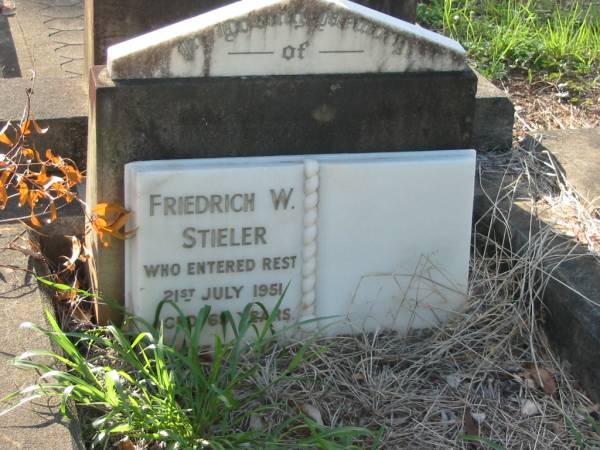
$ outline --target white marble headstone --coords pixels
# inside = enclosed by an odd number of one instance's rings
[[[328,334],[389,329],[404,333],[413,329],[439,326],[462,307],[467,289],[475,162],[475,152],[471,150],[370,154],[293,156],[137,162],[126,165],[125,178],[126,206],[135,213],[130,228],[136,230],[135,236],[126,242],[126,296],[128,309],[151,322],[158,304],[165,299],[174,300],[187,315],[194,316],[206,304],[213,310],[203,342],[209,345],[220,329],[219,313],[228,309],[234,316],[250,302],[260,301],[270,310],[289,284],[276,324],[278,328],[315,317],[330,317],[312,324]],[[162,317],[167,328],[174,326],[175,311],[166,309]],[[257,310],[253,318],[258,325],[266,318]]]
[[[244,0],[109,47],[107,66],[112,79],[172,78],[187,77],[369,73],[433,71],[459,71],[465,69],[465,51],[457,42],[407,22],[346,0]]]

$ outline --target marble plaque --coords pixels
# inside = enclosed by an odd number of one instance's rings
[[[229,310],[235,317],[250,302],[259,301],[270,310],[289,286],[275,324],[280,329],[299,321],[327,317],[303,327],[306,332],[319,328],[326,334],[389,329],[404,333],[413,329],[438,326],[462,308],[467,288],[475,163],[475,152],[471,150],[370,154],[293,156],[138,162],[125,165],[126,206],[134,212],[130,226],[136,236],[126,241],[126,306],[134,313],[152,322],[158,304],[166,298],[175,302],[186,315],[194,316],[206,304],[213,309],[202,342],[209,345],[220,331],[219,314]],[[167,307],[162,314],[167,330],[174,326],[176,313]],[[258,326],[265,321],[265,315],[257,308],[252,319]]]
[[[457,42],[412,24],[346,0],[243,0],[232,4],[115,45],[107,49],[107,68],[113,79],[170,78],[190,77],[370,73],[435,71],[460,71],[465,69],[465,51]]]

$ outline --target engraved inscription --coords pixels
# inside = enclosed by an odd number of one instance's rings
[[[382,25],[377,24],[365,19],[351,15],[342,14],[336,11],[327,11],[320,14],[316,22],[315,31],[323,31],[328,27],[333,27],[344,30],[352,30],[358,33],[364,34],[381,41],[386,45],[395,46],[393,54],[398,55],[402,54],[402,46],[398,45],[402,37],[401,33],[392,30]],[[305,28],[312,22],[305,12],[297,12],[281,11],[277,13],[259,15],[237,20],[230,20],[218,25],[217,34],[228,42],[233,42],[242,34],[249,33],[253,28],[260,29],[284,25],[291,25],[295,30]],[[291,45],[283,49],[282,57],[287,60],[293,59],[298,53],[299,48]],[[364,53],[364,50],[336,50],[332,49],[318,52],[323,54],[334,53]],[[231,52],[230,55],[274,54],[270,52]],[[298,59],[304,59],[298,55]]]
[[[305,41],[297,47],[290,45],[283,48],[282,55],[283,59],[290,60],[297,58],[302,60],[305,56],[306,51],[310,45],[309,41]]]
[[[234,313],[238,313],[244,308],[237,302],[266,301],[277,300],[282,296],[295,270],[300,269],[301,256],[297,254],[272,254],[273,250],[277,251],[277,243],[271,240],[271,223],[257,224],[251,217],[261,207],[276,215],[286,215],[295,210],[298,200],[295,187],[277,186],[259,192],[191,192],[186,195],[171,195],[166,191],[159,193],[149,192],[143,201],[146,205],[146,220],[175,221],[181,225],[180,231],[173,231],[180,236],[180,250],[185,252],[185,259],[173,262],[145,262],[141,266],[141,276],[149,282],[162,280],[167,283],[159,300],[171,302],[196,309],[208,304],[213,307],[221,305]],[[294,57],[303,58],[309,43],[305,42],[294,48]],[[280,312],[279,322],[292,320],[293,313],[290,308]],[[220,324],[217,313],[207,324],[215,327]],[[165,326],[174,326],[176,318],[166,318]],[[252,318],[257,323],[267,319],[259,314]],[[248,251],[266,253],[247,257]],[[219,253],[226,257],[215,258]]]

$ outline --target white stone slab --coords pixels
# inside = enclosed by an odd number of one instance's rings
[[[109,47],[107,66],[113,79],[168,78],[190,77],[321,74],[438,71],[455,71],[465,69],[465,51],[457,42],[412,24],[346,0],[244,0]]]
[[[464,303],[469,267],[474,167],[472,153],[464,152],[447,156],[418,153],[385,159],[355,159],[321,162],[321,174],[318,258],[319,271],[316,315],[320,317],[347,314],[347,322],[335,321],[326,331],[330,334],[350,333],[357,330],[393,329],[404,332],[409,329],[437,327],[447,320]]]
[[[194,316],[203,305],[211,305],[213,313],[203,344],[211,344],[214,334],[219,332],[218,317],[221,311],[241,312],[246,304],[258,299],[269,309],[275,305],[283,288],[290,283],[275,327],[280,328],[313,317],[331,317],[315,323],[327,334],[390,329],[404,333],[412,329],[439,326],[463,305],[467,286],[475,161],[475,152],[471,150],[350,155],[331,155],[139,162],[126,165],[126,206],[134,211],[131,229],[137,229],[136,236],[126,242],[126,282],[127,308],[150,322],[160,301],[172,297],[187,315]],[[162,312],[168,328],[173,325],[173,309]],[[275,202],[282,192],[289,195],[289,202]],[[257,311],[254,318],[259,325],[265,318]]]

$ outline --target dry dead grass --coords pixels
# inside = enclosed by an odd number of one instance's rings
[[[398,449],[477,448],[535,449],[556,449],[579,448],[573,427],[589,439],[599,439],[588,422],[590,414],[597,414],[598,409],[578,386],[576,381],[551,351],[539,319],[542,314],[541,299],[554,268],[567,259],[574,258],[575,243],[558,239],[557,229],[547,226],[532,234],[528,246],[517,253],[509,249],[509,235],[492,238],[487,226],[479,222],[475,228],[470,289],[466,308],[454,321],[432,331],[411,333],[408,337],[386,334],[320,339],[311,346],[312,356],[290,380],[273,386],[271,382],[281,375],[281,354],[275,350],[254,382],[265,389],[270,401],[288,406],[308,404],[317,408],[326,426],[358,425],[381,431],[381,448]],[[480,171],[502,173],[506,180],[505,187],[489,212],[492,220],[504,222],[505,212],[498,207],[503,199],[543,202],[544,208],[573,208],[577,211],[588,210],[569,186],[559,183],[552,164],[534,150],[517,147],[512,153],[485,157],[480,162]],[[586,238],[597,237],[597,223],[579,214],[580,222],[587,221]],[[516,184],[528,186],[528,194],[520,199]],[[279,422],[280,418],[276,414],[261,419],[267,424]],[[479,443],[464,441],[464,434],[482,437]]]
[[[524,76],[512,75],[506,82],[495,82],[496,85],[507,93],[515,105],[515,138],[523,138],[526,134],[538,132],[542,130],[559,129],[590,128],[600,127],[600,80],[587,82],[589,86],[585,92],[576,93],[569,86],[562,84],[553,84],[543,81],[537,81],[530,84]],[[579,100],[575,103],[571,102],[574,97]],[[595,84],[597,88],[591,88]]]

